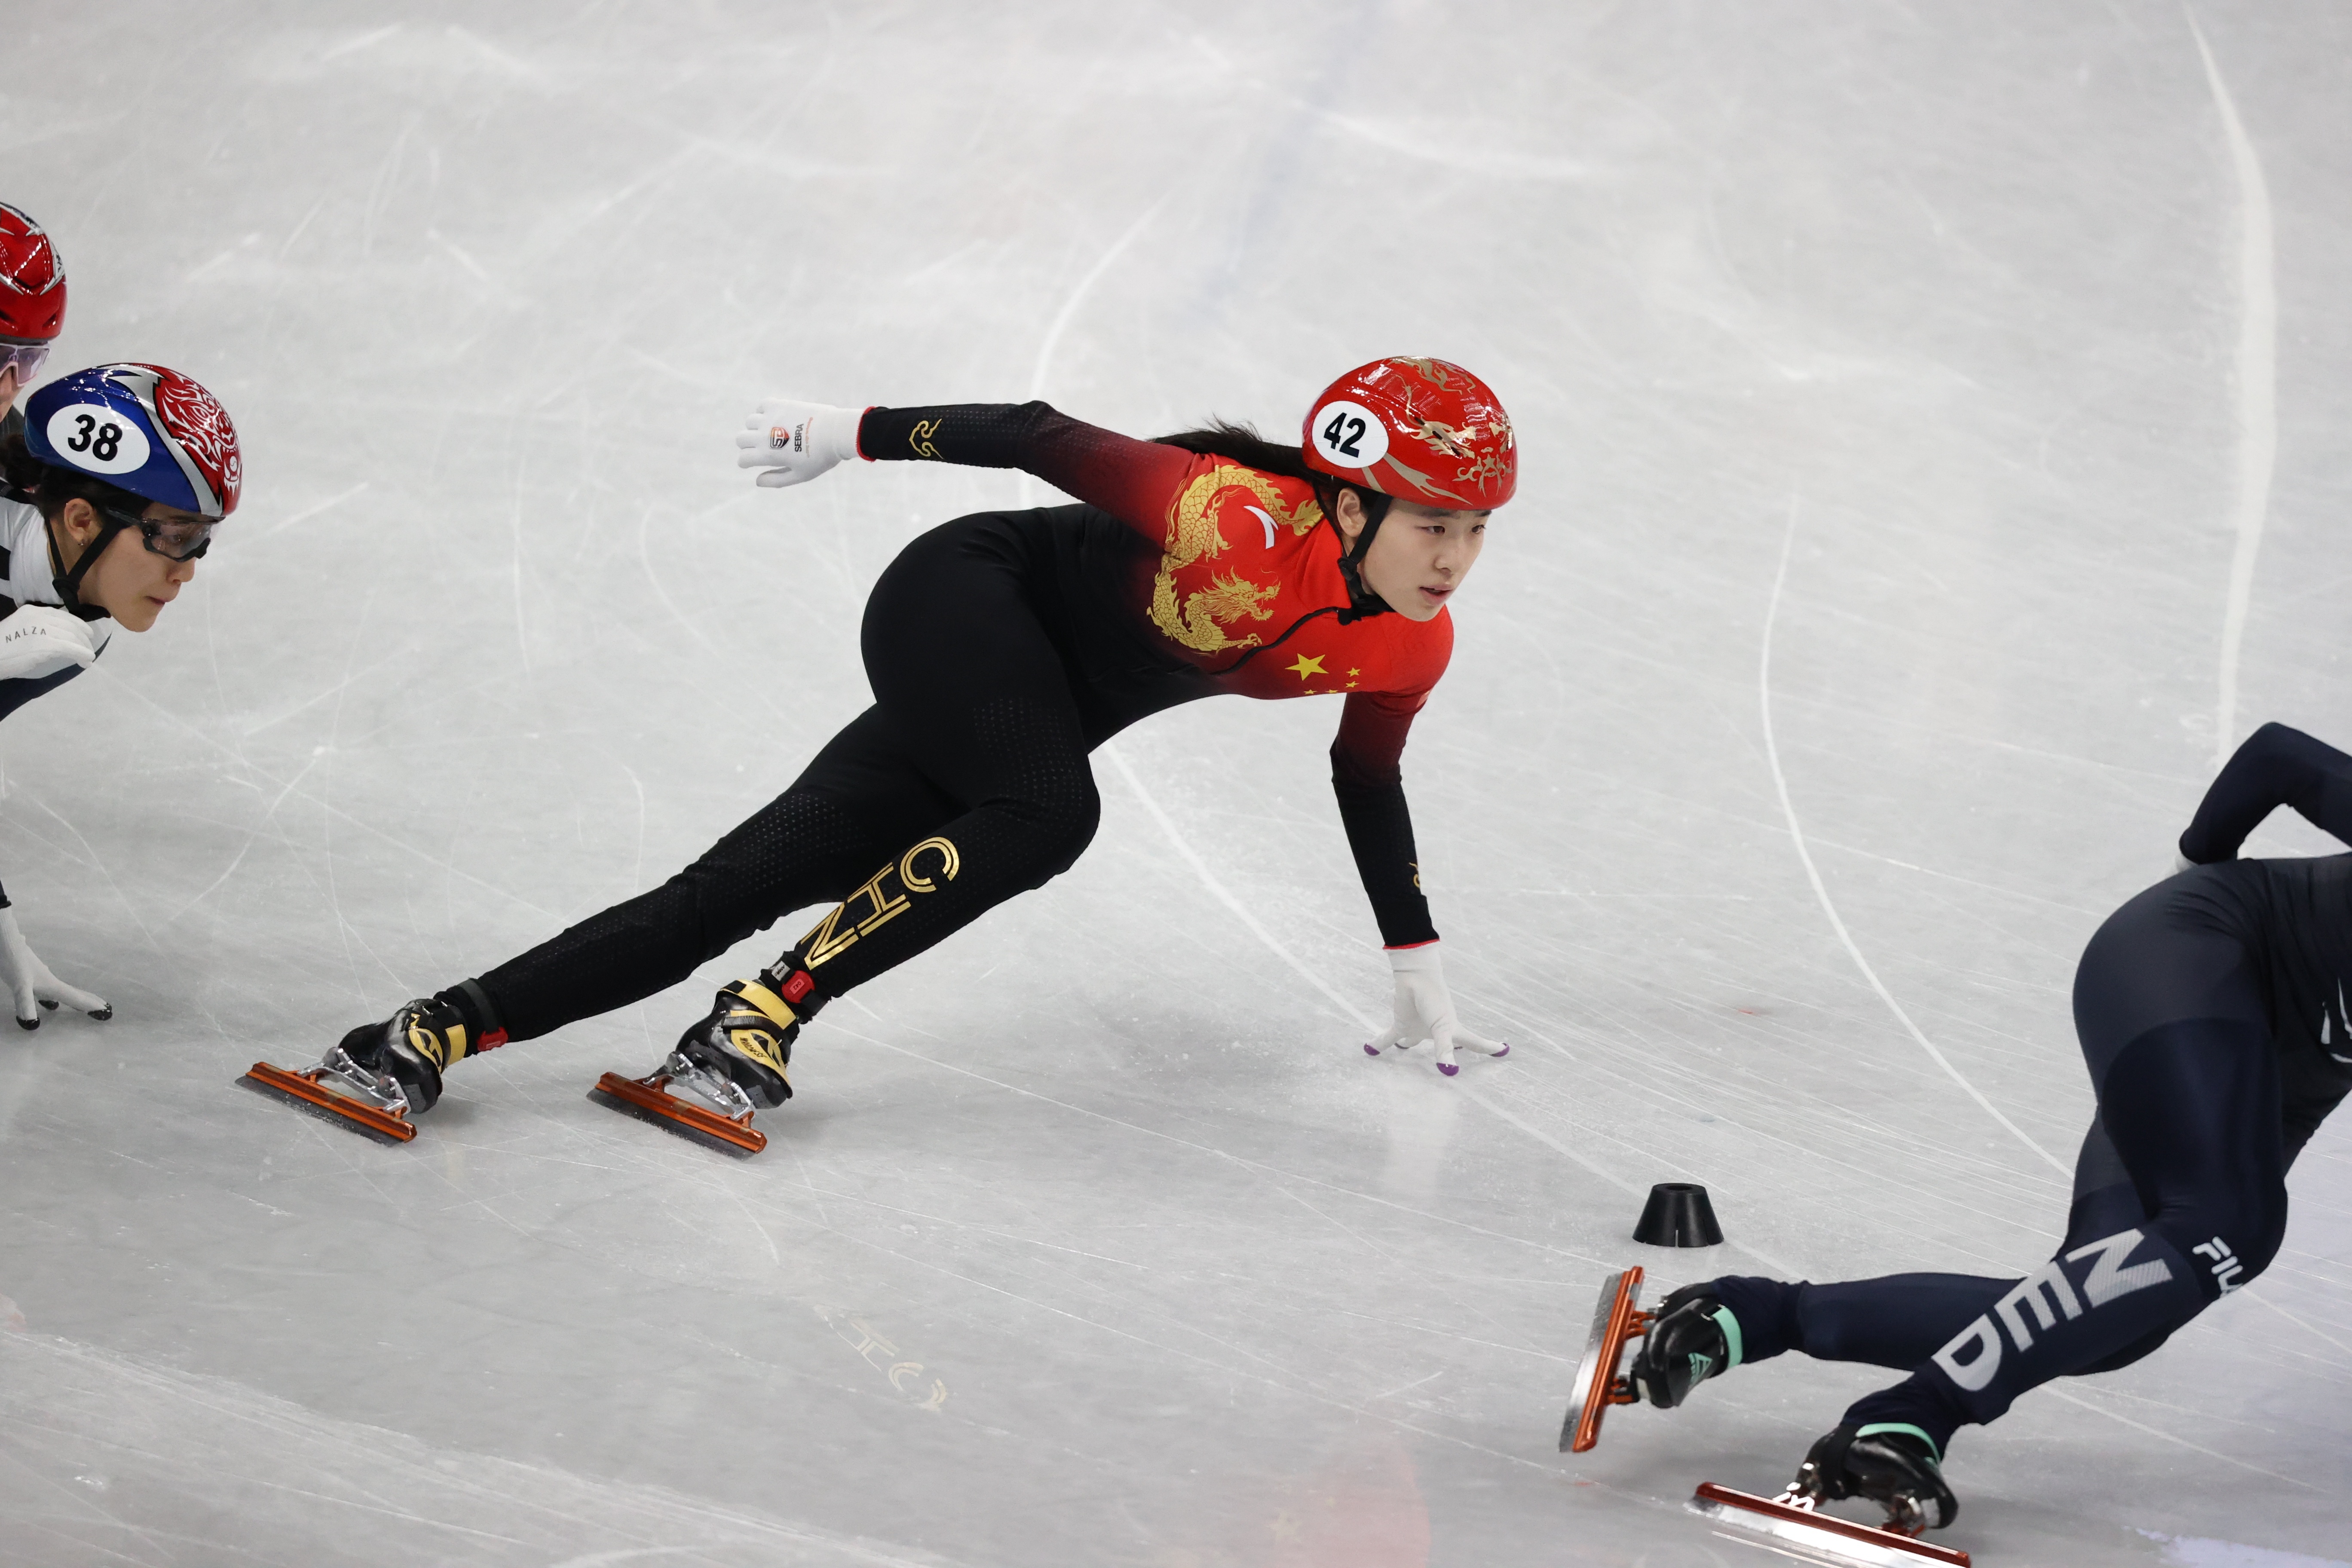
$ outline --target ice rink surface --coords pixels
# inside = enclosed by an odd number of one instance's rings
[[[1782,1359],[1711,1385],[1684,1411],[1622,1410],[1591,1456],[1553,1450],[1597,1282],[1636,1260],[1663,1286],[1723,1272],[2023,1271],[2048,1255],[2091,1099],[2067,1017],[2072,964],[2102,916],[2159,875],[2222,745],[2272,717],[2350,741],[2352,16],[2334,5],[1717,4],[373,6],[219,3],[10,10],[0,192],[51,226],[74,289],[56,368],[132,357],[184,367],[222,395],[247,442],[246,503],[162,626],[0,728],[0,872],[40,953],[119,1008],[0,1040],[0,1555],[10,1564],[919,1564],[976,1568],[1769,1563],[1682,1510],[1699,1479],[1769,1491],[1878,1371]],[[1050,497],[1018,475],[900,465],[761,493],[730,465],[736,421],[769,392],[855,405],[1030,397],[1139,435],[1222,414],[1284,431],[1339,370],[1388,353],[1449,356],[1488,377],[1517,418],[1525,476],[1455,613],[1458,655],[1406,758],[1425,873],[1467,1021],[1516,1048],[1456,1078],[1360,1052],[1387,978],[1324,779],[1336,704],[1208,701],[1150,721],[1097,756],[1106,822],[1076,870],[833,1007],[805,1037],[766,1154],[735,1163],[588,1103],[598,1072],[647,1069],[709,993],[799,934],[791,920],[644,1005],[466,1065],[413,1145],[385,1150],[233,1087],[663,878],[776,791],[866,699],[855,637],[867,586],[913,533],[963,511]],[[2339,1117],[2302,1158],[2287,1247],[2270,1273],[2126,1372],[2050,1387],[1954,1447],[1958,1544],[1981,1563],[2278,1568],[2352,1558],[2352,1125]],[[1709,1184],[1732,1244],[1680,1255],[1626,1239],[1643,1192],[1667,1178]],[[2331,847],[2295,823],[2256,840],[2270,854]]]

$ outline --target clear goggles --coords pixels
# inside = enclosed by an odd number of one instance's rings
[[[0,376],[14,371],[17,387],[21,390],[28,384],[45,362],[49,353],[49,345],[45,342],[34,342],[0,339]]]
[[[185,517],[157,521],[102,508],[105,517],[125,529],[137,529],[147,550],[174,562],[186,562],[200,559],[207,552],[217,520]]]

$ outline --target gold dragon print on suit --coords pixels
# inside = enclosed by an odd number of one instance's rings
[[[1259,646],[1264,640],[1255,633],[1234,637],[1227,629],[1244,617],[1263,624],[1274,616],[1267,604],[1280,592],[1279,584],[1262,584],[1234,572],[1213,576],[1207,586],[1178,599],[1175,574],[1205,558],[1213,561],[1227,548],[1214,512],[1226,493],[1239,489],[1252,494],[1274,521],[1304,536],[1322,521],[1323,514],[1311,499],[1291,508],[1271,479],[1238,465],[1220,464],[1187,485],[1170,510],[1165,552],[1155,579],[1149,612],[1152,621],[1165,635],[1185,647],[1207,653]]]

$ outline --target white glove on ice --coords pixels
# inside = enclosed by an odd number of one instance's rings
[[[28,603],[0,620],[0,679],[41,679],[73,666],[89,667],[104,643],[92,624],[58,606]]]
[[[771,397],[745,420],[747,429],[737,437],[739,468],[763,469],[755,481],[761,488],[781,488],[805,482],[845,460],[857,458],[857,433],[865,410],[835,407],[798,400]]]
[[[1454,1054],[1457,1044],[1499,1058],[1507,1054],[1509,1046],[1488,1041],[1462,1028],[1443,975],[1438,942],[1433,942],[1409,948],[1387,950],[1394,978],[1394,1026],[1378,1043],[1365,1044],[1366,1054],[1377,1056],[1385,1048],[1410,1048],[1426,1039],[1435,1044],[1438,1071],[1451,1078],[1458,1071]]]
[[[55,1008],[62,1003],[102,1021],[111,1016],[111,1006],[100,997],[58,981],[28,945],[18,926],[13,908],[0,907],[0,985],[5,985],[13,999],[16,1018],[21,1027],[29,1030],[39,1027],[41,1007]]]

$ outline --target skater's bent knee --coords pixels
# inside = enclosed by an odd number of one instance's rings
[[[2251,1282],[2266,1269],[2282,1246],[2286,1224],[2286,1195],[2283,1184],[2274,1191],[2252,1192],[2192,1203],[2161,1213],[2152,1226],[2200,1271],[2200,1282],[2210,1300]]]
[[[1037,885],[1070,868],[1091,843],[1100,822],[1100,798],[1088,779],[1084,789],[1059,794],[1057,798],[1034,798],[1009,804],[1006,815],[1012,819]]]

